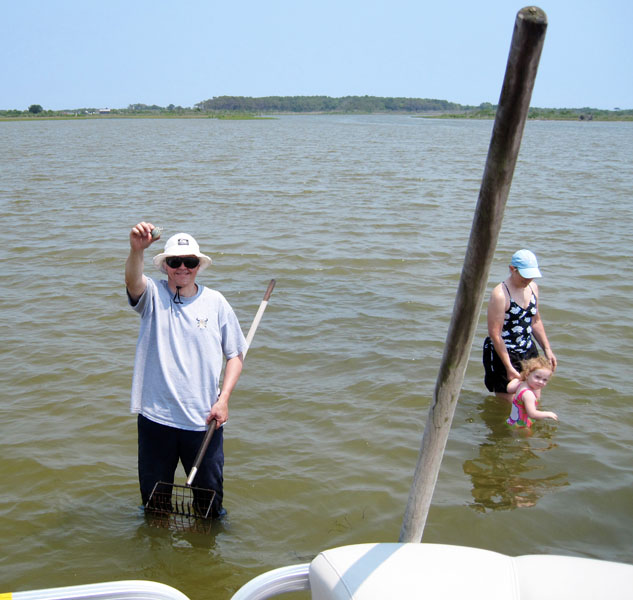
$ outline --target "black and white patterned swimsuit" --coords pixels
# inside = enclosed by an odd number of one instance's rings
[[[501,336],[507,349],[515,353],[522,354],[531,348],[533,344],[532,333],[532,322],[538,311],[536,297],[531,286],[530,287],[532,294],[528,306],[524,309],[514,301],[506,284],[503,283],[510,299],[510,305],[505,315]]]

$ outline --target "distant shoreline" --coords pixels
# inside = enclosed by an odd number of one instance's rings
[[[182,115],[178,114],[110,114],[108,115],[40,115],[0,116],[0,122],[19,121],[34,121],[75,120],[79,121],[88,120],[107,120],[142,119],[207,119],[230,120],[265,120],[274,118],[274,116],[260,115],[240,115],[242,114],[216,116],[201,114]]]
[[[431,119],[480,120],[494,120],[496,114],[463,114],[459,113],[425,114],[414,114],[406,112],[346,112],[327,112],[315,111],[298,113],[283,112],[247,115],[242,114],[228,115],[196,114],[121,114],[99,115],[38,115],[0,116],[0,122],[73,121],[100,120],[153,119],[177,119],[188,120],[205,119],[228,120],[273,120],[280,116],[295,116],[368,115],[407,115],[412,118]],[[624,114],[619,116],[613,115],[601,116],[551,115],[528,115],[528,121],[543,121],[614,122],[633,122],[633,115]]]
[[[439,99],[398,97],[350,96],[335,98],[327,96],[270,96],[266,97],[220,96],[197,103],[193,108],[170,105],[163,107],[157,105],[131,104],[126,109],[96,108],[79,108],[54,111],[44,109],[40,104],[33,104],[26,110],[0,110],[0,121],[40,119],[66,119],[151,118],[208,118],[232,120],[264,119],[282,115],[357,114],[404,114],[422,118],[481,119],[495,119],[497,106],[487,102],[482,103],[478,106],[463,105]],[[633,121],[633,109],[622,109],[606,110],[586,107],[580,108],[540,108],[534,107],[529,109],[528,120]]]

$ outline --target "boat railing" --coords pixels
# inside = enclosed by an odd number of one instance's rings
[[[310,563],[300,564],[278,568],[264,573],[252,579],[239,589],[231,598],[231,600],[265,600],[286,593],[293,592],[310,591],[309,574]]]
[[[101,583],[15,592],[7,594],[0,594],[3,600],[190,600],[187,596],[178,590],[170,586],[156,582],[140,580],[126,580]]]

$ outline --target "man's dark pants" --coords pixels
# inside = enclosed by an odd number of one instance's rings
[[[189,474],[206,431],[189,431],[158,424],[139,414],[138,419],[138,462],[139,480],[143,505],[146,505],[156,482],[174,483],[174,476],[179,460],[181,461],[186,473]],[[192,485],[199,488],[213,489],[216,493],[212,506],[212,516],[217,517],[222,509],[223,491],[223,467],[224,463],[223,444],[223,427],[215,431]]]

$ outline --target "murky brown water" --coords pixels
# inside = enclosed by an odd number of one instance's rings
[[[1,411],[0,592],[124,579],[149,579],[173,585],[194,599],[225,599],[253,576],[271,568],[309,560],[323,548],[360,542],[397,540],[452,307],[490,137],[491,122],[436,121],[394,116],[301,117],[265,121],[159,120],[0,123],[0,203],[3,215]],[[559,424],[539,424],[530,438],[513,435],[504,428],[505,411],[483,388],[479,349],[486,330],[481,320],[426,529],[425,541],[478,546],[511,554],[550,552],[633,562],[630,533],[633,528],[632,412],[629,378],[633,339],[630,319],[633,272],[630,241],[633,179],[632,124],[535,122],[527,126],[489,287],[505,277],[509,255],[519,246],[536,251],[545,275],[541,283],[542,313],[560,366],[542,401],[560,415]],[[130,226],[145,218],[171,232],[191,231],[215,263],[200,279],[228,296],[246,331],[272,276],[278,281],[232,401],[231,419],[225,434],[227,521],[206,536],[149,528],[142,517],[136,479],[136,430],[128,405],[138,320],[126,304],[122,277]]]

